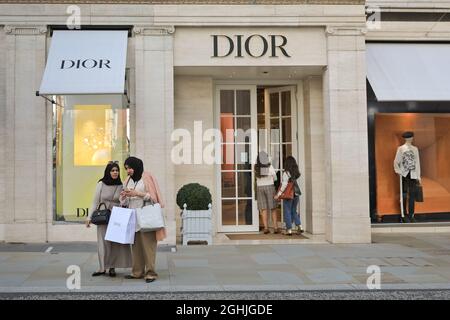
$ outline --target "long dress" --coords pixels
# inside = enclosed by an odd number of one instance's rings
[[[131,246],[128,244],[121,244],[105,240],[105,236],[107,228],[107,225],[97,225],[97,233],[98,255],[100,270],[103,271],[110,268],[130,268],[132,265],[132,261]],[[95,194],[89,218],[91,218],[92,213],[101,202],[105,203],[106,207],[111,210],[113,206],[120,206],[119,196],[123,188],[122,185],[107,185],[100,181],[97,185]]]

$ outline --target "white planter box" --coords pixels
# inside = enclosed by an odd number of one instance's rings
[[[184,208],[182,215],[182,230],[181,228],[182,244],[187,245],[189,241],[206,241],[208,245],[212,244],[212,223],[211,219],[212,215],[211,204],[209,204],[209,210],[187,210],[185,203]]]

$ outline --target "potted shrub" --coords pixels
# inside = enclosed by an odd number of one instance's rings
[[[183,245],[187,245],[189,241],[205,241],[209,244],[212,244],[211,207],[212,199],[211,194],[208,188],[197,183],[191,183],[186,185],[185,185],[178,191],[176,200],[177,204],[182,211],[182,223],[181,232]]]

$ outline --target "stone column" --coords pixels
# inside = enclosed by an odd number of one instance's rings
[[[173,65],[173,39],[174,27],[136,26],[133,31],[135,38],[135,144],[136,156],[143,160],[145,169],[155,175],[159,183],[166,206],[164,210],[167,220],[168,239],[162,244],[176,244],[175,204],[176,196],[174,186],[174,165],[171,159],[171,137],[174,127],[174,88]]]
[[[313,234],[325,234],[326,205],[326,201],[325,191],[326,181],[324,151],[324,135],[323,110],[323,104],[322,81],[321,77],[309,77],[303,81],[304,97],[303,95],[304,115],[305,157],[305,187],[307,192],[305,192],[306,210],[306,231]]]
[[[27,26],[7,25],[4,29],[5,63],[5,101],[3,113],[4,124],[2,134],[4,138],[1,178],[0,185],[5,186],[4,193],[5,199],[1,209],[4,214],[4,240],[8,242],[45,242],[47,238],[47,131],[47,117],[46,104],[43,98],[34,96],[39,88],[45,66],[46,40],[47,27],[41,26],[25,25]]]
[[[6,142],[7,138],[6,125],[6,39],[6,35],[3,27],[0,27],[0,242],[5,240],[5,228],[6,202],[5,191],[6,193],[5,177],[7,168],[6,161]]]
[[[325,148],[326,186],[327,209],[326,238],[333,243],[371,243],[371,232],[369,210],[368,138],[367,126],[365,46],[364,29],[353,27],[327,27],[327,47],[328,66],[324,74],[323,84],[324,100]]]

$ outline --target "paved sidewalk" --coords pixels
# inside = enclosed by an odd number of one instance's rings
[[[402,234],[373,235],[374,243],[369,245],[293,244],[231,245],[196,246],[178,246],[176,252],[171,252],[170,247],[160,247],[157,257],[157,270],[160,279],[147,285],[143,280],[127,280],[123,277],[129,270],[118,269],[117,278],[101,277],[91,277],[91,273],[97,269],[97,257],[95,243],[26,245],[14,244],[0,244],[0,293],[27,292],[69,292],[65,282],[69,276],[66,272],[69,265],[79,266],[81,270],[81,287],[80,292],[156,292],[161,293],[180,292],[224,292],[326,290],[367,290],[366,282],[368,277],[367,266],[378,265],[381,269],[381,289],[437,289],[450,290],[450,234],[445,233],[433,234]]]

